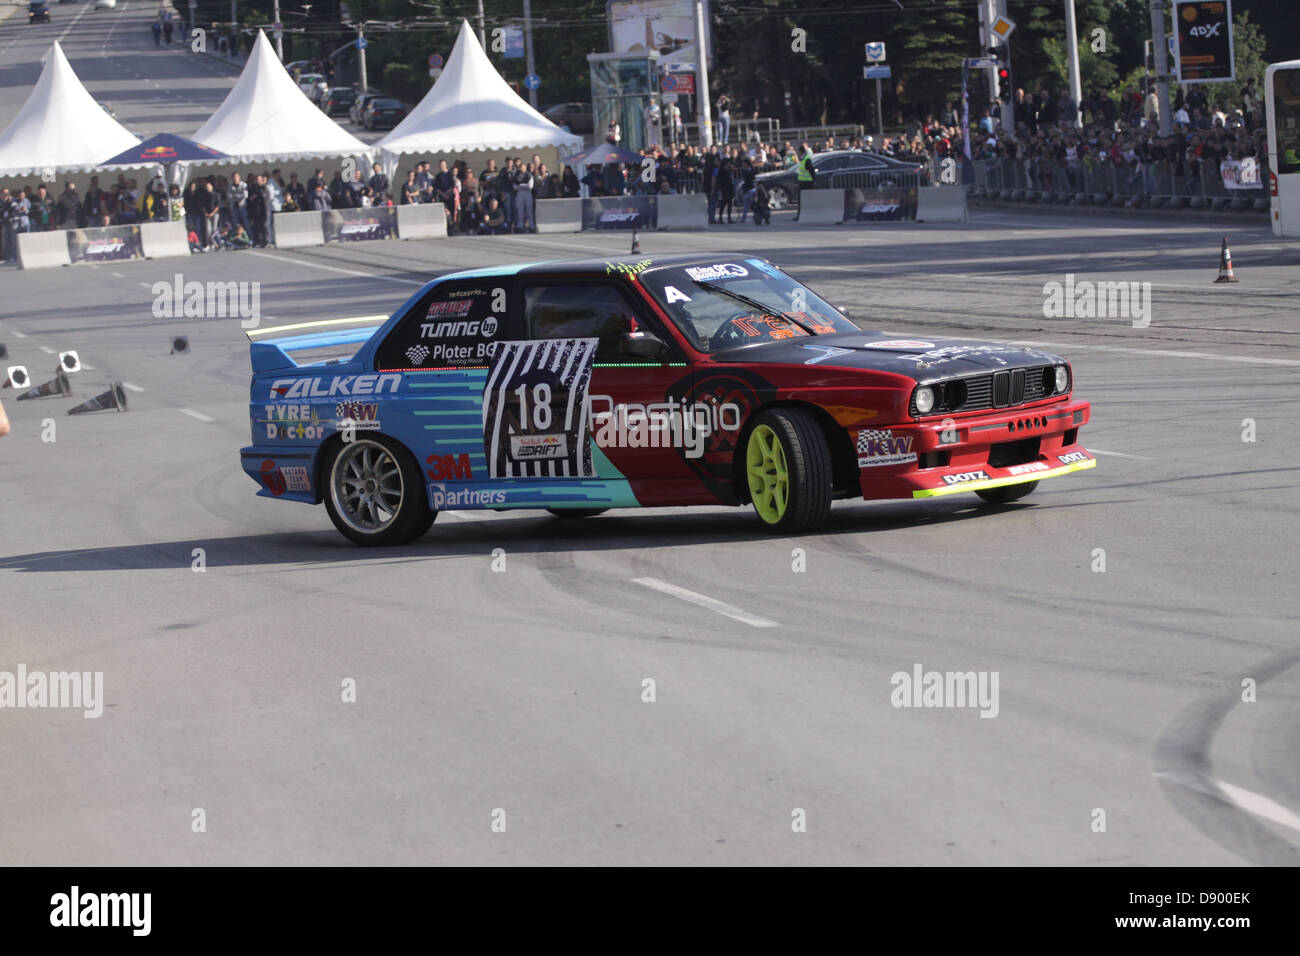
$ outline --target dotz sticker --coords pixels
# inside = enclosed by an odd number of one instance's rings
[[[929,349],[934,348],[934,343],[920,340],[885,340],[864,343],[864,347],[871,348],[896,349],[908,350]]]
[[[964,473],[952,475],[946,475],[942,477],[946,484],[951,485],[982,480],[988,480],[989,476],[985,471],[973,471]]]
[[[1057,456],[1059,461],[1063,463],[1071,463],[1090,460],[1089,456],[1083,452],[1076,452],[1063,455]]]

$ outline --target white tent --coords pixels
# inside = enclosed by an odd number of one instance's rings
[[[190,138],[228,154],[230,159],[222,162],[305,160],[344,156],[364,156],[371,148],[346,131],[307,99],[280,62],[263,32],[259,33],[241,76],[216,112]]]
[[[530,106],[505,81],[491,63],[467,21],[463,21],[459,36],[440,77],[411,113],[376,145],[384,150],[391,168],[402,153],[455,154],[476,150],[524,149],[555,146],[563,156],[583,148],[582,137],[565,131]]]
[[[42,73],[27,100],[15,118],[0,135],[0,175],[23,176],[45,170],[60,172],[86,171],[138,143],[138,139],[108,114],[83,86],[65,56],[59,44],[55,42],[45,57]]]

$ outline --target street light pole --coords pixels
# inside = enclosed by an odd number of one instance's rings
[[[526,61],[527,74],[532,77],[535,73],[531,10],[531,0],[523,0]],[[538,106],[538,96],[536,88],[530,88],[528,91],[530,104],[535,110]]]
[[[706,149],[713,145],[710,95],[709,88],[706,41],[707,33],[705,27],[703,0],[694,0],[697,92],[698,102],[697,116],[699,125],[701,146]]]
[[[274,31],[277,56],[282,63],[284,58],[282,37],[283,31],[281,20],[280,5],[279,0],[274,0],[273,11],[273,22],[280,26]]]
[[[368,91],[368,78],[367,73],[366,50],[364,40],[364,22],[357,24],[357,45],[361,91],[363,93]]]
[[[477,21],[480,44],[486,51],[487,48],[485,30],[484,7],[483,0],[477,0]]]
[[[1080,72],[1077,29],[1074,0],[1065,0],[1065,17],[1066,41],[1068,56],[1068,75],[1070,96],[1075,106],[1075,118],[1072,125],[1076,128],[1082,128],[1081,110],[1080,106],[1082,98]]]
[[[1154,61],[1156,76],[1160,135],[1167,136],[1171,134],[1171,117],[1169,92],[1168,53],[1165,36],[1164,0],[1150,0],[1150,12]]]

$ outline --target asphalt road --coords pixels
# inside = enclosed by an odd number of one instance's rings
[[[73,347],[92,368],[74,376],[75,398],[5,403],[14,431],[0,442],[0,669],[103,671],[103,717],[68,710],[0,709],[0,808],[0,860],[14,864],[454,863],[1297,864],[1300,841],[1300,591],[1295,587],[1300,351],[1293,319],[1300,253],[1252,226],[1228,228],[1239,284],[1214,285],[1221,227],[976,214],[970,223],[806,229],[784,225],[641,236],[645,253],[737,249],[765,254],[884,332],[1050,343],[1073,360],[1078,393],[1094,403],[1084,442],[1102,459],[1096,469],[1045,483],[1025,502],[996,511],[972,495],[913,502],[837,502],[827,531],[790,540],[765,536],[749,509],[628,510],[567,524],[539,512],[442,514],[426,538],[400,550],[360,551],[335,533],[322,509],[258,498],[237,457],[247,439],[248,350],[237,320],[156,319],[149,286],[170,278],[260,281],[264,323],[391,311],[428,277],[453,268],[626,250],[627,235],[485,237],[4,272],[0,341],[42,381],[56,351]],[[1151,281],[1151,323],[1043,318],[1044,283],[1076,277]],[[998,672],[999,710],[894,708],[891,675],[913,669]],[[69,417],[65,411],[115,379],[130,383],[130,412]],[[732,609],[697,606],[645,579],[703,595]],[[191,353],[168,354],[174,334],[189,336]],[[807,832],[792,831],[794,810],[806,812]]]

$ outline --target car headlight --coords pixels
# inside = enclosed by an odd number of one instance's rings
[[[1067,369],[1064,365],[1055,367],[1055,391],[1059,393],[1063,392],[1067,389],[1069,382],[1069,374]]]
[[[935,397],[933,389],[929,387],[919,387],[914,394],[914,404],[919,414],[923,415],[928,414],[934,409]]]

